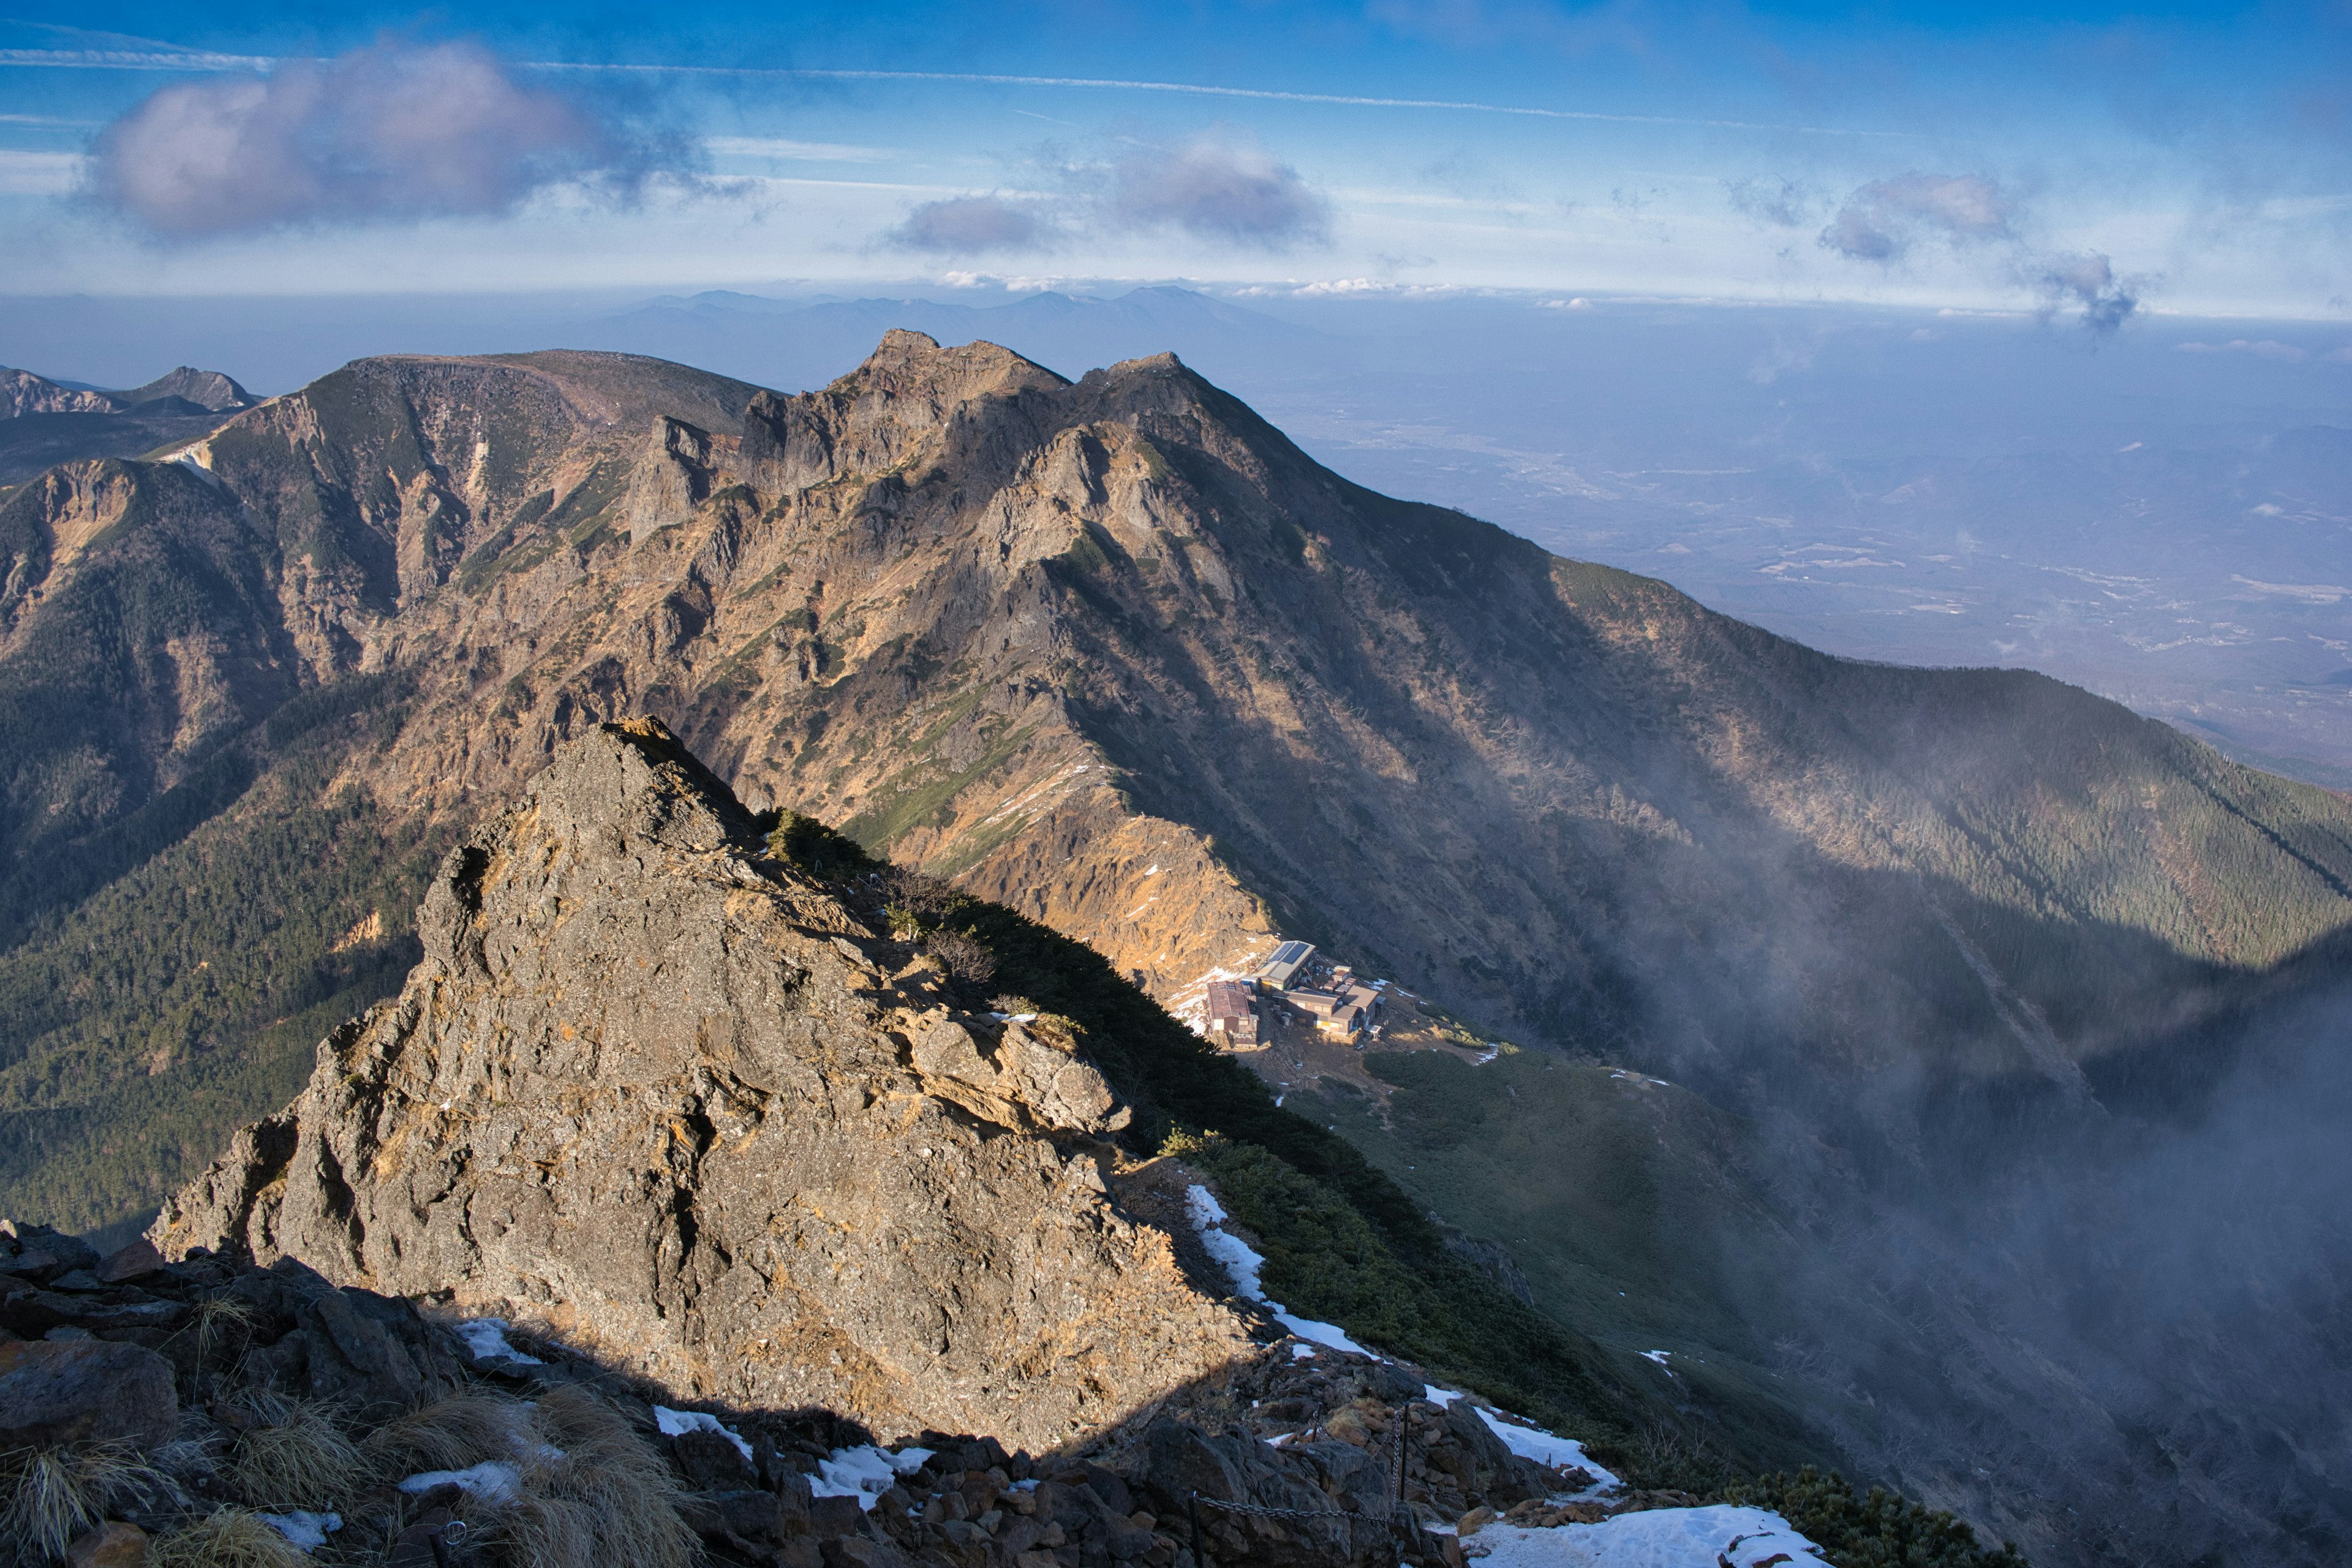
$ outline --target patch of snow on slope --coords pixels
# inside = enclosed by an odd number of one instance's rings
[[[1792,1568],[1826,1563],[1824,1554],[1778,1514],[1757,1509],[1722,1505],[1701,1508],[1657,1510],[1622,1514],[1599,1524],[1527,1530],[1490,1524],[1465,1543],[1465,1554],[1482,1557],[1486,1568],[1754,1568],[1777,1556]]]
[[[519,1494],[521,1479],[518,1466],[505,1461],[485,1461],[462,1470],[428,1471],[410,1476],[398,1483],[398,1490],[417,1496],[446,1484],[455,1484],[470,1496],[490,1503],[511,1503]]]
[[[1615,1476],[1587,1456],[1580,1442],[1538,1429],[1508,1424],[1498,1420],[1491,1411],[1480,1406],[1476,1414],[1513,1453],[1549,1467],[1578,1467],[1593,1475],[1601,1487],[1611,1489],[1622,1484]]]
[[[654,1409],[658,1427],[663,1435],[674,1437],[691,1431],[709,1431],[718,1433],[730,1440],[748,1463],[754,1458],[751,1447],[734,1431],[725,1426],[715,1417],[706,1413],[679,1411],[656,1405]]]
[[[537,1365],[545,1364],[541,1359],[517,1351],[507,1339],[508,1321],[497,1318],[485,1318],[459,1321],[455,1331],[477,1361],[503,1358],[520,1364]]]
[[[307,1553],[325,1545],[327,1535],[340,1531],[344,1526],[341,1516],[335,1513],[293,1510],[283,1513],[259,1513],[256,1517],[275,1530],[293,1546]]]
[[[1451,1404],[1464,1397],[1463,1394],[1458,1391],[1444,1390],[1433,1384],[1424,1384],[1424,1396],[1441,1408],[1450,1408]]]
[[[810,1479],[812,1494],[816,1497],[840,1496],[856,1498],[862,1510],[870,1511],[883,1492],[887,1491],[899,1475],[913,1474],[934,1451],[915,1447],[896,1454],[872,1446],[835,1449],[829,1458],[820,1462],[817,1474]]]
[[[1382,1359],[1354,1342],[1338,1326],[1297,1316],[1265,1297],[1259,1279],[1265,1258],[1220,1226],[1228,1215],[1206,1188],[1195,1184],[1188,1188],[1187,1204],[1189,1216],[1204,1247],[1232,1279],[1236,1295],[1265,1306],[1292,1334],[1303,1340],[1376,1360]]]

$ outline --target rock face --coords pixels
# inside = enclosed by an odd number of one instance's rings
[[[1247,1349],[1241,1321],[1184,1280],[1167,1236],[1114,1212],[1090,1138],[1126,1123],[1100,1074],[1051,1036],[942,1006],[929,972],[761,848],[750,816],[654,722],[601,727],[566,746],[519,801],[447,858],[418,916],[425,956],[401,994],[322,1041],[310,1087],[285,1114],[254,1128],[169,1206],[150,1235],[167,1257],[243,1243],[260,1259],[297,1257],[334,1280],[541,1324],[625,1367],[698,1396],[772,1407],[824,1404],[884,1432],[985,1430],[1037,1447],[1112,1421]]]

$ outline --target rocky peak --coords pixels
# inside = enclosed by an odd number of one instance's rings
[[[949,350],[922,333],[893,329],[859,368],[819,392],[791,396],[764,392],[752,399],[743,416],[743,458],[747,474],[761,489],[787,495],[847,474],[876,475],[915,463],[919,453],[937,451],[952,418],[977,401],[1011,399],[1021,393],[1065,388],[1064,379],[999,345],[981,342]]]
[[[249,406],[256,399],[236,381],[224,374],[182,365],[146,384],[115,395],[124,403],[131,406],[174,398],[208,412],[229,412]]]
[[[108,393],[92,389],[68,387],[30,372],[18,369],[0,368],[0,418],[47,413],[110,413],[119,405]]]
[[[1184,1279],[1167,1234],[1125,1218],[1107,1194],[1100,1134],[1124,1124],[1125,1110],[1068,1038],[946,1006],[931,969],[762,848],[753,818],[656,721],[604,726],[564,746],[517,802],[446,857],[417,922],[425,954],[402,994],[323,1040],[310,1086],[286,1112],[256,1127],[169,1205],[152,1234],[165,1254],[246,1247],[261,1261],[294,1256],[335,1280],[541,1326],[622,1367],[699,1396],[776,1408],[822,1403],[886,1432],[989,1429],[1034,1447],[1114,1421],[1247,1350],[1244,1321]]]

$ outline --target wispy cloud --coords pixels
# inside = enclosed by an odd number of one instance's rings
[[[651,169],[653,151],[562,95],[520,82],[505,64],[483,48],[461,42],[418,46],[387,40],[328,61],[288,61],[267,73],[177,84],[160,89],[102,131],[93,145],[91,189],[99,199],[162,237],[190,238],[262,231],[289,226],[501,213],[551,183],[583,182],[612,189],[631,185]]]
[[[2046,314],[2072,313],[2091,332],[2103,335],[2116,331],[2138,310],[2141,283],[2117,278],[2109,257],[2094,251],[2070,255],[2031,256],[2024,264],[2029,280],[2044,300]]]
[[[842,143],[818,142],[783,139],[723,135],[703,138],[702,146],[715,155],[762,158],[790,162],[844,163],[877,163],[895,156],[892,149]]]
[[[0,193],[22,195],[58,195],[75,190],[81,177],[83,159],[77,153],[0,150]]]
[[[1320,93],[1132,79],[958,72],[539,60],[520,63],[529,69],[645,75],[889,81],[928,81],[1198,96],[1262,101],[1471,113],[1551,120],[1682,126],[1837,137],[1917,139],[1922,133],[1905,131],[1686,116],[1650,115],[1496,103],[1477,100]],[[0,49],[0,65],[160,71],[248,70],[268,68],[278,62],[267,57],[237,56],[187,50],[61,49]]]
[[[1246,133],[1220,126],[1181,142],[1135,143],[1109,160],[1063,161],[1048,171],[1049,191],[1033,194],[975,193],[919,205],[882,238],[896,247],[949,255],[1050,248],[1076,237],[1109,237],[1173,231],[1220,246],[1278,252],[1322,241],[1328,236],[1329,203],[1296,171]]]
[[[2251,341],[2241,338],[2218,343],[2186,342],[2176,345],[2176,352],[2201,355],[2233,354],[2287,363],[2301,363],[2309,357],[2307,350],[2269,339]],[[2352,357],[2340,351],[2335,357]]]
[[[1848,196],[1818,237],[1820,246],[1851,261],[1888,268],[1903,261],[1923,246],[1937,245],[1956,255],[1977,258],[2006,267],[2013,281],[2040,299],[2044,319],[2065,314],[2097,336],[2113,332],[2137,311],[2146,281],[2118,277],[2108,256],[2095,251],[2064,252],[2037,248],[2020,229],[2021,201],[1986,175],[1912,172],[1864,184]]]
[[[1910,173],[1863,185],[1849,196],[1819,237],[1821,245],[1853,259],[1887,261],[1899,258],[1923,240],[1938,239],[1959,246],[2014,238],[2011,222],[2013,203],[1993,182],[1980,175],[1952,175]]]
[[[1034,198],[1011,197],[991,194],[950,197],[916,206],[902,223],[884,236],[887,242],[899,248],[945,255],[975,256],[992,252],[1045,249],[1056,245],[1062,235]]]
[[[1727,198],[1734,210],[1758,222],[1779,227],[1800,228],[1811,221],[1821,201],[1817,194],[1802,183],[1780,176],[1756,176],[1725,183]]]
[[[1328,205],[1291,166],[1277,160],[1250,135],[1220,129],[1179,144],[1140,147],[1118,162],[1112,171],[1107,214],[1120,226],[1130,229],[1175,228],[1202,239],[1276,251],[1322,239],[1328,235]]]

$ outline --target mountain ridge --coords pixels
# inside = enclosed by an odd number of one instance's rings
[[[203,778],[215,759],[247,754],[173,843],[273,842],[255,784],[276,777],[273,746],[253,739],[296,693],[385,682],[314,728],[311,797],[351,801],[356,832],[446,845],[571,737],[638,711],[659,713],[755,809],[792,808],[1087,942],[1159,996],[1248,969],[1279,934],[1302,935],[1441,1000],[1590,1091],[1601,1058],[1678,1084],[1728,1115],[1660,1259],[1705,1283],[1696,1341],[1674,1377],[1748,1411],[1824,1423],[1852,1452],[1965,1509],[2015,1509],[2011,1521],[2053,1561],[2103,1561],[2061,1518],[2084,1502],[2112,1522],[2145,1484],[2142,1457],[2103,1447],[2095,1477],[2036,1463],[2016,1413],[2031,1405],[2033,1354],[1969,1296],[1885,1284],[1852,1241],[1932,1257],[1937,1269],[2004,1215],[2105,1116],[2105,1062],[2124,1058],[2187,1119],[2221,1092],[2187,1047],[2152,1063],[2141,1047],[2189,1039],[2352,920],[2352,807],[2318,790],[2267,779],[2173,732],[2041,677],[1856,665],[1810,652],[1712,614],[1649,579],[1559,560],[1474,519],[1388,499],[1328,474],[1235,401],[1164,355],[1066,380],[1001,348],[892,333],[865,366],[819,393],[789,398],[625,355],[364,361],[234,420],[178,464],[74,468],[0,508],[19,541],[7,602],[23,647],[71,634],[105,657],[76,658],[74,672],[112,672],[80,700],[94,714],[140,692],[150,722],[52,732],[30,722],[0,803],[14,920],[48,930],[50,867]],[[104,1022],[89,1047],[37,1035],[0,1075],[0,1095],[26,1117],[102,1107],[138,1059]],[[1459,1123],[1412,1110],[1412,1093],[1372,1075],[1326,1074],[1300,1090],[1385,1154],[1383,1121],[1453,1127],[1425,1150],[1483,1158]],[[1865,1401],[1841,1367],[1810,1374],[1775,1350],[1771,1331],[1811,1321],[1919,1375]],[[228,551],[256,590],[187,605],[143,586],[185,574],[135,550],[200,536]],[[1554,1301],[1570,1324],[1624,1346],[1650,1321],[1596,1288]],[[0,651],[0,700],[55,708],[64,668]],[[383,890],[338,893],[321,935],[396,926]],[[1969,1422],[1995,1423],[2005,1448],[1999,1500],[1968,1476]],[[127,499],[72,554],[69,497],[116,486]],[[1947,1341],[1999,1347],[2000,1388],[1939,1363]],[[327,941],[270,949],[285,976],[326,973]],[[89,642],[125,605],[163,606],[128,640]],[[1475,1240],[1506,1253],[1542,1243],[1475,1215]],[[2153,1146],[2162,1129],[2133,1110],[2105,1147]],[[1539,1206],[1555,1197],[1528,1168],[1495,1172]],[[234,1040],[165,1054],[165,1080]]]

